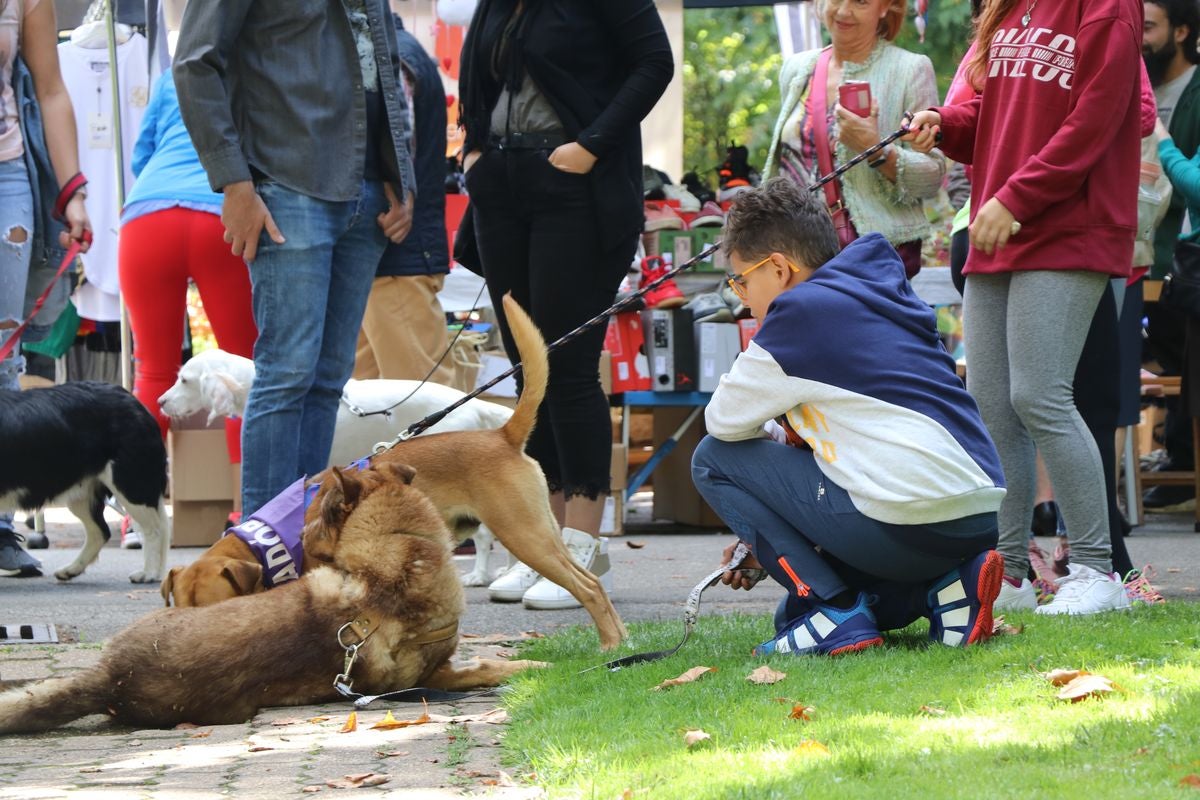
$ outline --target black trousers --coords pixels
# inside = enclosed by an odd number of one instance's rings
[[[614,248],[601,242],[590,177],[562,172],[548,163],[549,150],[492,149],[486,150],[465,176],[473,207],[475,233],[485,280],[499,320],[504,347],[514,364],[520,360],[500,299],[508,292],[527,310],[549,343],[611,306],[637,247],[636,231]],[[550,354],[549,385],[527,451],[542,467],[551,491],[594,499],[610,492],[611,432],[609,406],[599,383],[598,368],[606,327],[602,323]]]

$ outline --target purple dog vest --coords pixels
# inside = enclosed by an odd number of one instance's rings
[[[305,490],[305,477],[295,482],[244,521],[226,531],[226,535],[235,535],[250,548],[263,569],[263,584],[267,589],[299,578],[303,562],[301,535],[306,507],[311,498]]]

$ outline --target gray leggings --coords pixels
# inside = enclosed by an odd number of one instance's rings
[[[1078,271],[1031,271],[988,275],[968,275],[964,303],[964,340],[968,360],[967,386],[997,447],[1008,490],[999,512],[999,550],[1005,558],[1005,574],[1020,580],[1028,570],[1028,537],[1036,487],[1036,452],[1043,457],[1070,538],[1071,560],[1109,574],[1112,570],[1103,466],[1094,441],[1075,406],[1072,383],[1087,333],[1108,277],[1098,273]]]

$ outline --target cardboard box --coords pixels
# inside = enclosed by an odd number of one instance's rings
[[[720,241],[724,230],[718,227],[701,227],[690,231],[693,238],[692,246],[694,255],[698,255],[706,248]],[[729,270],[728,260],[720,248],[714,254],[698,263],[694,269],[697,272],[725,272]]]
[[[698,390],[702,392],[712,392],[716,390],[722,375],[726,374],[741,351],[740,331],[738,326],[730,323],[696,323],[696,339],[698,343]]]
[[[753,318],[738,320],[740,335],[740,346],[742,351],[745,351],[756,333],[759,327],[758,321]]]
[[[697,372],[695,339],[692,310],[684,308],[670,309],[651,309],[641,312],[643,325],[646,335],[646,355],[650,365],[651,389],[657,392],[688,392],[697,390]]]
[[[611,355],[611,392],[616,393],[623,393],[627,391],[650,391],[651,385],[648,362],[644,348],[644,334],[639,312],[622,312],[610,318],[605,339],[605,348]]]
[[[652,476],[654,490],[653,501],[653,516],[657,519],[668,519],[684,525],[722,528],[727,527],[696,490],[691,475],[691,461],[693,452],[705,433],[702,414],[685,432],[672,452],[659,463]],[[654,412],[654,441],[656,448],[675,431],[693,409],[689,407],[655,407]]]
[[[208,547],[217,541],[223,534],[226,521],[233,508],[233,499],[221,500],[178,500],[172,499],[172,547]]]
[[[600,356],[599,367],[599,378],[602,390],[606,396],[612,395],[612,356],[610,352],[606,351],[602,351]]]
[[[658,255],[662,256],[667,263],[668,267],[682,264],[691,259],[697,251],[695,247],[695,239],[692,231],[678,230],[665,230],[657,232]]]
[[[610,465],[611,488],[614,495],[624,491],[628,484],[628,458],[625,446],[620,444],[613,444],[612,448],[611,467]]]

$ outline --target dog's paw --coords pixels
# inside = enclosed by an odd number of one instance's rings
[[[470,572],[461,574],[460,577],[462,585],[468,587],[475,587],[486,586],[491,583],[491,578],[487,573],[479,570],[473,570]]]
[[[161,581],[161,577],[139,570],[132,573],[129,576],[130,581],[135,584],[150,583],[157,583]]]

